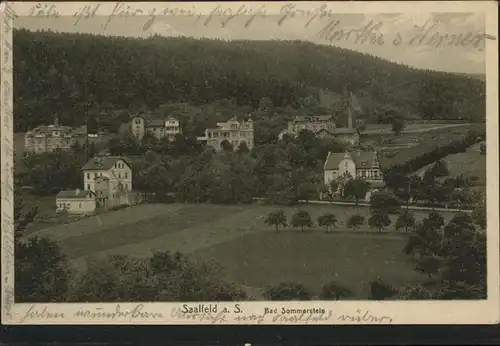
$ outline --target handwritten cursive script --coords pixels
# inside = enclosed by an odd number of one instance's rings
[[[2,20],[2,54],[1,58],[2,64],[1,82],[0,86],[1,110],[2,114],[1,159],[2,163],[1,180],[1,187],[2,221],[1,225],[2,235],[2,287],[3,291],[2,310],[10,319],[12,306],[14,305],[14,284],[13,280],[14,268],[14,250],[15,246],[14,231],[14,221],[12,216],[13,196],[13,150],[12,133],[13,123],[12,100],[13,96],[12,79],[12,56],[13,52],[12,37],[13,22],[18,16],[8,2],[1,2]]]
[[[495,40],[496,37],[488,34],[477,32],[451,33],[444,29],[438,30],[438,24],[428,21],[422,25],[415,25],[416,32],[408,33],[397,32],[387,33],[381,33],[385,22],[373,20],[359,27],[350,28],[343,26],[340,20],[332,18],[337,14],[326,2],[312,8],[301,8],[301,4],[293,3],[287,3],[272,12],[266,8],[266,3],[256,5],[243,3],[237,7],[217,3],[211,11],[202,13],[194,6],[170,6],[145,9],[134,3],[117,2],[112,5],[111,13],[103,13],[101,3],[85,4],[74,13],[74,25],[78,25],[86,19],[101,15],[105,18],[102,27],[105,31],[116,18],[144,18],[146,22],[141,26],[144,31],[150,30],[153,25],[162,21],[167,21],[169,17],[178,16],[185,18],[194,18],[193,25],[203,17],[202,25],[206,27],[213,24],[226,28],[237,17],[244,18],[243,26],[248,29],[258,18],[268,18],[275,21],[279,28],[292,19],[302,20],[306,29],[313,21],[328,19],[328,23],[320,29],[317,36],[330,42],[351,42],[355,44],[365,44],[382,45],[390,43],[395,46],[421,46],[425,45],[437,48],[442,47],[468,47],[479,50],[483,50],[485,40]],[[60,17],[56,4],[49,4],[37,3],[28,11],[28,15],[56,19]],[[298,25],[296,20],[293,25]]]
[[[124,319],[129,321],[138,320],[144,320],[159,319],[163,318],[163,314],[156,312],[147,311],[143,304],[139,304],[128,310],[122,308],[120,304],[118,304],[110,309],[106,309],[102,307],[90,308],[82,308],[75,312],[73,316],[79,319],[97,320],[102,319]]]
[[[380,31],[384,24],[380,22],[371,21],[359,28],[344,28],[339,20],[332,20],[318,32],[317,36],[330,42],[350,42],[356,44],[366,44],[383,45],[390,41],[395,46],[405,45],[410,46],[431,46],[435,48],[446,47],[469,47],[480,50],[484,49],[484,43],[486,39],[495,40],[496,37],[482,33],[467,32],[463,33],[452,34],[441,32],[437,30],[437,23],[432,23],[428,21],[422,26],[415,26],[417,33],[405,33],[395,32],[393,38],[387,39]]]
[[[389,316],[382,315],[382,316],[373,314],[368,310],[357,309],[354,314],[342,314],[336,318],[337,320],[345,322],[362,323],[367,323],[371,324],[375,323],[380,324],[389,324],[393,322],[393,319]]]
[[[20,320],[21,323],[33,320],[48,319],[46,320],[60,319],[64,319],[65,317],[64,313],[60,312],[52,311],[46,306],[41,306],[34,304],[29,307],[29,309],[25,314]]]
[[[206,321],[212,324],[221,324],[227,322],[227,313],[221,312],[215,313],[215,314],[203,312],[199,313],[184,313],[181,309],[175,308],[171,310],[171,317],[179,319],[196,321],[199,322],[204,322]]]

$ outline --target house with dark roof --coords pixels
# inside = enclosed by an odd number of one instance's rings
[[[312,132],[317,136],[323,138],[328,137],[333,138],[339,142],[348,143],[352,145],[359,143],[359,135],[355,127],[355,120],[353,115],[351,102],[349,98],[342,110],[338,111],[336,116],[332,115],[304,116],[295,116],[292,121],[288,121],[288,128],[279,134],[280,141],[286,135],[291,135],[296,137],[302,130],[308,130]],[[345,123],[337,123],[342,119],[346,119]]]
[[[107,178],[109,181],[109,185],[110,195],[112,199],[120,197],[128,192],[132,191],[132,169],[131,165],[126,158],[117,156],[99,156],[91,159],[82,167],[83,175],[84,173],[84,190],[89,191],[96,192],[96,181],[100,178]]]
[[[364,151],[356,150],[356,151],[341,153],[335,153],[329,152],[324,165],[324,182],[326,186],[329,182],[340,177],[348,176],[352,178],[358,178],[366,180],[378,186],[383,182],[383,175],[381,170],[377,151]]]
[[[286,131],[288,133],[292,133],[297,134],[303,130],[308,130],[314,133],[316,133],[321,130],[326,130],[332,133],[335,129],[335,119],[333,115],[319,115],[317,116],[295,116],[292,121],[288,121],[288,127]]]
[[[181,126],[179,120],[171,116],[164,119],[147,117],[147,116],[140,114],[132,117],[129,122],[122,124],[120,131],[123,133],[128,132],[134,135],[137,139],[141,140],[147,132],[159,139],[166,137],[171,140],[174,140],[176,135],[181,133]]]
[[[96,201],[95,194],[91,191],[86,191],[78,189],[73,190],[68,190],[60,191],[56,196],[56,211],[61,212],[65,211],[72,214],[80,214],[93,213],[96,208]]]

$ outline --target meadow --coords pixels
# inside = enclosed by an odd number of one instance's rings
[[[300,282],[316,292],[322,284],[334,280],[344,283],[357,293],[358,298],[368,297],[368,281],[375,279],[379,276],[389,283],[397,285],[413,282],[425,281],[426,277],[413,270],[414,265],[402,251],[408,236],[404,231],[396,231],[393,225],[380,234],[365,225],[355,232],[344,225],[349,216],[354,214],[369,215],[369,209],[365,207],[322,205],[303,205],[295,207],[278,207],[261,205],[230,206],[202,204],[197,205],[181,204],[150,204],[136,206],[37,231],[33,235],[45,236],[56,240],[75,266],[84,269],[87,258],[103,256],[109,254],[119,254],[142,257],[149,256],[156,251],[179,251],[200,260],[213,262],[222,266],[227,278],[253,290],[255,297],[268,285],[291,280]],[[338,227],[328,233],[316,226],[303,232],[287,227],[276,233],[275,229],[266,225],[264,221],[267,213],[277,208],[283,208],[288,218],[300,208],[309,211],[313,219],[326,212],[333,212],[339,220]],[[416,211],[416,218],[421,219],[426,216],[426,212]],[[453,215],[447,212],[444,217],[449,220]]]
[[[468,131],[485,131],[485,124],[464,124],[463,126],[453,127],[445,127],[432,129],[428,129],[424,131],[415,131],[403,133],[399,136],[384,134],[369,134],[363,135],[363,141],[370,143],[378,150],[383,150],[384,154],[382,160],[382,164],[386,167],[407,162],[408,159],[420,155],[425,152],[430,151],[439,146],[444,146],[453,141],[460,140],[466,136]]]

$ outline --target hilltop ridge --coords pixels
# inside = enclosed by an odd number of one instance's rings
[[[344,49],[301,41],[232,41],[186,38],[170,38],[155,36],[144,39],[49,32],[20,29],[14,31],[14,93],[15,131],[19,132],[42,123],[50,123],[56,111],[62,124],[79,125],[87,107],[98,108],[106,103],[106,108],[134,110],[143,107],[154,109],[163,104],[184,102],[196,105],[209,104],[222,98],[233,99],[240,105],[256,108],[262,98],[269,97],[275,106],[298,108],[304,98],[324,92],[337,96],[346,90],[355,94],[365,118],[378,122],[379,114],[391,108],[411,119],[456,119],[481,120],[485,112],[485,80],[463,75],[415,69],[368,55]]]

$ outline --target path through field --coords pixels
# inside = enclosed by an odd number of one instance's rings
[[[463,124],[438,124],[440,125],[432,124],[411,124],[406,127],[402,132],[402,134],[413,133],[417,133],[430,131],[442,129],[447,128],[453,128],[457,127],[470,126],[467,122]],[[364,134],[383,134],[392,132],[390,124],[383,128],[368,129],[362,133]]]

